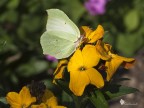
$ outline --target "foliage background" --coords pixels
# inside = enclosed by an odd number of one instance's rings
[[[44,81],[48,88],[53,90],[55,94],[59,97],[59,101],[70,106],[72,105],[71,101],[73,100],[69,97],[56,86],[51,83],[53,77],[52,74],[55,68],[57,63],[49,61],[46,58],[42,53],[42,49],[40,45],[40,38],[41,34],[45,31],[45,27],[47,18],[46,9],[53,8],[58,8],[62,10],[69,16],[71,20],[75,22],[78,27],[85,25],[89,26],[94,29],[96,28],[98,24],[101,24],[104,28],[106,32],[104,40],[109,43],[113,45],[113,50],[122,55],[128,57],[136,57],[139,51],[143,49],[144,43],[144,12],[143,14],[144,8],[144,0],[109,0],[106,6],[106,13],[103,15],[91,16],[86,10],[84,6],[84,0],[24,0],[0,0],[0,88],[6,93],[9,91],[20,91],[21,87],[29,83],[33,80],[40,81]],[[6,95],[4,94],[0,92],[1,95]],[[144,59],[143,55],[141,59]]]

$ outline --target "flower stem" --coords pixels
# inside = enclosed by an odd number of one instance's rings
[[[74,101],[75,105],[75,108],[81,108],[80,105],[81,107],[78,97],[73,95],[72,97]]]

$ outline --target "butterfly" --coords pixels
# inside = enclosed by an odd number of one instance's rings
[[[83,36],[80,35],[80,32],[78,28],[69,18],[64,12],[58,9],[49,9],[47,10],[48,16],[48,18],[46,26],[46,30],[42,35],[40,41],[43,50],[43,54],[48,55],[48,54],[58,59],[61,59],[69,57],[74,52],[81,42],[83,37]]]

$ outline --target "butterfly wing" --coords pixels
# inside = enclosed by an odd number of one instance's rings
[[[79,30],[76,25],[72,22],[64,12],[58,9],[49,9],[48,11],[47,9],[48,17],[46,28],[46,31],[55,31],[53,32],[59,31],[64,32],[72,35],[70,36],[65,36],[65,37],[61,35],[57,35],[60,37],[64,38],[69,39],[75,42],[80,36],[80,34]]]
[[[45,54],[50,54],[52,56],[57,57],[55,58],[60,59],[65,58],[69,56],[74,52],[76,48],[76,44],[75,42],[79,39],[80,35],[79,29],[77,27],[68,17],[65,13],[60,10],[56,9],[50,9],[46,11],[48,12],[48,18],[46,27],[46,31],[41,37],[41,43],[44,55]]]
[[[57,36],[59,33],[55,32],[51,33],[53,32],[47,32],[46,30],[45,34],[44,32],[41,38],[41,43],[43,43],[42,46],[43,52],[44,54],[48,54],[53,56],[57,58],[58,59],[60,59],[68,57],[75,51],[76,45],[76,44],[69,40],[61,38]],[[66,33],[62,34],[60,35],[63,35],[64,36],[68,34]]]

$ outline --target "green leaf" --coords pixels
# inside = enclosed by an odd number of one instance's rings
[[[125,55],[128,56],[133,56],[134,52],[138,50],[137,49],[141,47],[143,44],[143,36],[138,33],[133,34],[129,33],[127,34],[121,34],[117,37],[117,41],[116,48]]]
[[[11,80],[11,82],[15,83],[13,84],[18,84],[18,80],[19,81],[16,75],[15,74],[11,74],[10,78]]]
[[[0,102],[5,103],[3,104],[7,104],[6,98],[4,97],[0,97]]]
[[[120,85],[116,85],[112,84],[114,85],[108,85],[108,86],[104,88],[104,92],[102,93],[104,93],[106,98],[109,100],[120,96],[132,93],[139,91],[138,89],[130,87]]]
[[[139,18],[139,12],[138,14],[137,10],[133,10],[135,9],[131,10],[125,15],[124,19],[124,23],[128,31],[130,31],[135,30],[138,26],[140,22],[138,21],[140,21]]]
[[[97,90],[93,91],[95,92],[91,92],[91,96],[89,98],[90,100],[96,108],[108,108],[108,103],[105,98],[101,91]]]
[[[1,7],[6,4],[8,0],[0,0],[0,7]]]
[[[68,94],[72,97],[75,104],[75,108],[80,108],[80,102],[79,97],[75,96],[72,92],[71,90],[70,92],[69,85],[66,81],[59,80],[55,80],[57,84],[58,85]]]
[[[129,78],[119,78],[118,81],[122,81],[131,80]]]
[[[47,70],[48,66],[47,62],[40,60],[33,59],[33,61],[31,58],[31,61],[18,67],[17,69],[17,73],[20,75],[24,77],[28,77],[34,75],[35,75],[42,73],[46,68]]]
[[[43,80],[42,79],[42,83],[43,81],[46,86],[46,88],[53,88],[54,86],[53,82],[52,84],[52,79],[48,78]]]
[[[23,29],[29,32],[33,32],[38,30],[42,25],[41,26],[41,21],[39,17],[37,16],[36,15],[34,19],[33,16],[28,15],[30,16],[24,15],[22,17],[22,21],[21,25],[22,29]]]
[[[74,22],[77,22],[82,15],[85,11],[83,5],[77,0],[73,0],[70,2],[73,2],[68,4],[70,4],[72,9],[71,10],[71,14]]]
[[[72,97],[70,97],[64,90],[62,93],[62,101],[65,102],[72,102]]]
[[[127,78],[120,78],[114,77],[112,81],[111,80],[111,84],[116,84],[123,81],[127,81],[131,79]]]
[[[64,81],[60,80],[55,80],[57,84],[58,85],[67,93],[70,95],[74,94],[70,91],[68,83]]]
[[[8,2],[7,7],[7,8],[12,9],[13,9],[17,8],[20,2],[20,0],[12,0]]]
[[[73,22],[74,21],[76,24],[80,18],[85,11],[84,7],[80,2],[79,0],[73,0],[69,2],[68,0],[63,0],[64,6],[63,5],[63,10],[65,10],[65,11],[69,16],[70,14],[70,20],[71,18]]]
[[[18,13],[14,10],[8,10],[8,11],[2,14],[1,14],[0,18],[0,22],[7,22],[16,23],[18,20]]]
[[[110,43],[108,44],[113,44],[114,42],[114,37],[110,36],[111,34],[109,32],[105,32],[103,38],[104,36],[103,41],[103,42]]]

